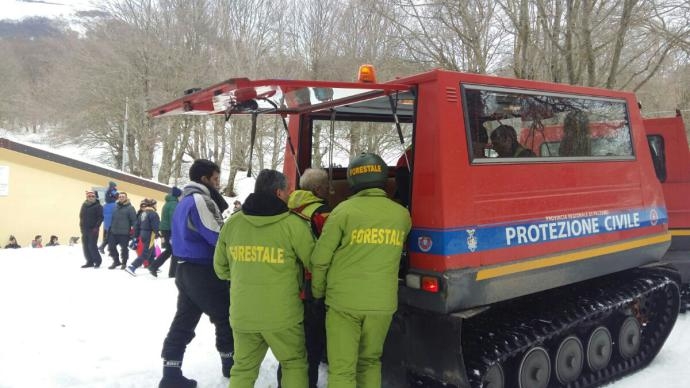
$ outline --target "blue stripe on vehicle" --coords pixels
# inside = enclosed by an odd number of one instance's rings
[[[413,228],[410,233],[408,243],[408,251],[438,255],[452,255],[516,247],[604,234],[621,231],[638,229],[668,223],[667,209],[660,207],[614,211],[598,211],[547,217],[537,220],[529,220],[513,223],[486,225],[447,229]]]

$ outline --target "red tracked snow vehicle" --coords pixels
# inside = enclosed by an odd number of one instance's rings
[[[254,125],[263,115],[274,114],[274,124],[285,126],[287,143],[284,170],[293,186],[307,167],[326,167],[333,183],[329,203],[334,206],[348,196],[345,167],[352,156],[364,150],[380,153],[391,166],[388,193],[408,205],[414,223],[400,269],[399,304],[384,352],[384,386],[445,384],[460,387],[595,387],[645,366],[657,354],[675,323],[679,308],[681,276],[676,268],[686,268],[687,250],[670,263],[666,254],[673,239],[669,229],[669,213],[655,168],[665,158],[649,139],[633,93],[437,70],[384,83],[230,79],[148,111],[153,118],[184,114],[224,114],[226,120],[239,113],[252,114]],[[517,138],[535,153],[529,157],[499,157],[488,142],[489,135],[501,125],[513,126]]]

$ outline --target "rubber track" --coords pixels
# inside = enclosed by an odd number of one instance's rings
[[[681,301],[680,312],[683,313],[687,312],[690,308],[690,284],[685,284],[682,286],[681,293]]]
[[[592,280],[575,285],[552,290],[527,298],[522,298],[517,302],[506,302],[465,322],[463,328],[463,349],[469,378],[472,387],[482,387],[481,378],[492,364],[499,362],[507,367],[504,371],[507,388],[517,387],[516,367],[525,351],[536,345],[547,345],[553,369],[554,350],[560,340],[571,334],[579,334],[586,356],[587,336],[595,326],[605,325],[609,328],[614,343],[614,347],[609,365],[601,371],[590,372],[585,359],[582,373],[579,379],[564,387],[573,388],[597,387],[646,366],[655,357],[672,329],[678,314],[679,304],[678,286],[665,269],[635,269],[624,273]],[[645,300],[647,322],[642,328],[640,351],[628,361],[617,355],[618,320],[635,299]],[[553,373],[548,387],[563,387]]]

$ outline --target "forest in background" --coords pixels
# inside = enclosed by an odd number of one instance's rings
[[[183,91],[193,87],[204,87],[232,77],[303,79],[353,81],[360,63],[375,64],[380,82],[435,68],[635,91],[647,116],[673,115],[677,108],[690,118],[690,0],[287,0],[280,2],[265,0],[103,0],[99,9],[78,13],[76,20],[33,18],[18,21],[0,20],[0,126],[13,131],[49,132],[56,142],[68,142],[104,150],[105,163],[120,168],[125,154],[125,171],[168,184],[186,173],[182,164],[196,158],[212,159],[230,172],[224,193],[233,195],[235,172],[248,168],[249,120],[232,120],[232,127],[220,117],[183,117],[160,120],[148,119],[146,110],[181,96]],[[260,120],[254,170],[278,167],[282,162],[284,131],[274,119]],[[127,138],[124,134],[125,100],[128,107]]]

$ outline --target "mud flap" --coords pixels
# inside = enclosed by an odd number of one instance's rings
[[[469,387],[462,351],[461,338],[462,318],[445,315],[435,314],[401,306],[394,316],[384,348],[382,364],[383,382],[383,387],[403,387],[410,383],[410,378],[415,379],[429,380],[457,387]]]

